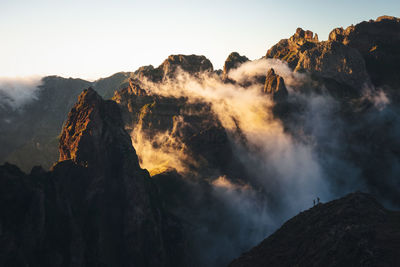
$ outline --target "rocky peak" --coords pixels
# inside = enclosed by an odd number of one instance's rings
[[[179,69],[192,75],[198,74],[202,72],[213,72],[213,66],[211,62],[205,56],[193,55],[184,55],[180,54],[178,55],[171,55],[166,59],[164,60],[162,64],[155,68],[151,65],[141,67],[134,72],[134,77],[140,81],[142,81],[146,79],[152,82],[161,82],[166,79],[174,78],[176,75],[176,71]]]
[[[329,34],[329,36],[328,40],[331,41],[343,42],[344,41],[345,29],[344,31],[343,27],[339,27],[341,28],[336,28],[332,30]]]
[[[148,172],[140,168],[130,137],[124,129],[119,108],[115,102],[103,99],[90,87],[81,93],[77,102],[71,110],[60,137],[60,159],[48,173],[39,168],[34,168],[29,176],[24,174],[15,167],[7,165],[0,167],[0,190],[11,194],[0,194],[0,205],[6,216],[0,214],[0,236],[7,236],[7,241],[0,254],[0,266],[155,266],[188,266],[180,263],[182,252],[185,248],[180,246],[181,239],[180,222],[162,210],[156,187],[152,182]]]
[[[305,31],[301,28],[297,28],[295,33],[291,38],[292,41],[296,41],[299,43],[303,44],[306,42],[319,42],[318,37],[318,35],[313,33],[312,31],[308,30]]]
[[[151,65],[146,65],[148,66],[144,66],[137,68],[139,69],[135,71],[134,74],[136,78],[142,81],[145,79],[147,79],[153,82],[159,82],[162,80],[163,76],[162,68],[158,67],[159,68],[155,68]]]
[[[293,36],[288,39],[284,39],[268,50],[266,57],[280,59],[286,61],[290,67],[296,71],[307,71],[314,75],[323,79],[330,79],[353,88],[358,92],[365,84],[370,85],[370,80],[365,65],[365,61],[358,51],[352,48],[339,43],[330,41],[318,42],[318,36],[314,35],[311,31],[305,31],[300,28],[298,28]]]
[[[400,22],[400,18],[399,18],[392,16],[384,15],[379,17],[374,21],[379,22],[386,20],[398,22]]]
[[[178,54],[180,55],[171,55],[158,67],[163,70],[163,74],[164,78],[173,78],[179,66],[182,70],[191,74],[196,74],[202,72],[213,72],[213,66],[211,62],[204,56],[192,55],[184,55]]]
[[[365,21],[354,26],[350,26],[345,29],[341,28],[337,28],[331,31],[329,35],[329,41],[341,43],[356,50],[361,54],[365,61],[367,70],[373,83],[377,86],[388,85],[394,87],[400,86],[400,79],[397,71],[400,67],[400,19],[395,17],[387,16],[381,16],[375,20]]]
[[[104,101],[92,88],[88,88],[81,93],[77,102],[68,114],[68,118],[62,131],[59,145],[60,157],[60,161],[71,160],[78,164],[85,166],[89,164],[100,165],[108,161],[113,162],[120,160],[126,156],[132,157],[132,163],[138,166],[138,162],[136,154],[131,144],[130,136],[123,130],[124,126],[118,105],[112,101]]]
[[[273,100],[278,102],[282,101],[286,99],[288,95],[288,92],[284,82],[284,79],[280,76],[276,74],[273,68],[270,68],[268,72],[265,80],[264,89],[264,93],[271,95]]]
[[[231,69],[233,69],[237,68],[242,64],[250,60],[245,56],[241,56],[240,54],[236,52],[232,52],[227,58],[224,65],[223,72],[223,78],[226,79],[228,78],[228,74]]]

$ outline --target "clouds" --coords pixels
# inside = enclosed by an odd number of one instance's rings
[[[194,189],[211,198],[214,210],[195,210],[201,220],[195,222],[201,226],[201,231],[193,237],[199,245],[200,258],[207,259],[207,266],[220,266],[216,262],[222,263],[257,243],[271,233],[285,221],[299,212],[312,207],[312,200],[318,197],[325,202],[357,190],[373,192],[379,186],[372,180],[372,188],[366,175],[364,161],[368,166],[371,159],[376,161],[376,157],[388,164],[392,164],[395,173],[398,165],[387,162],[385,157],[379,156],[375,143],[384,142],[379,138],[382,134],[391,136],[390,131],[383,133],[379,132],[380,125],[391,127],[397,123],[387,118],[389,99],[385,92],[380,90],[365,90],[362,96],[343,97],[324,89],[323,81],[314,81],[308,74],[292,72],[286,63],[273,59],[262,59],[245,63],[229,73],[229,78],[236,82],[225,82],[217,75],[210,73],[202,73],[193,76],[178,70],[175,77],[159,83],[143,80],[141,86],[151,95],[180,99],[190,103],[204,103],[209,106],[213,115],[227,132],[233,155],[243,169],[237,176],[222,172],[198,178],[212,189],[205,189],[194,182]],[[144,148],[140,143],[133,143],[139,156],[143,160],[143,166],[169,166],[178,170],[184,179],[189,179],[187,161],[193,162],[182,142],[172,133],[184,124],[174,123],[174,130],[169,130],[150,139],[143,135],[142,144],[156,140],[158,145]],[[277,104],[263,90],[262,79],[256,78],[265,76],[269,68],[274,68],[276,73],[284,78],[289,92],[285,108],[285,115],[281,116],[274,111]],[[161,155],[168,159],[166,164],[158,164],[157,159]],[[369,135],[366,130],[377,130],[379,134]],[[178,117],[181,123],[186,123],[184,117]],[[222,221],[226,227],[215,226]],[[364,140],[371,140],[370,144],[365,145]],[[339,83],[335,89],[342,90]],[[208,231],[214,227],[219,231]],[[364,110],[367,106],[376,108]],[[379,167],[372,166],[374,171]],[[363,101],[372,105],[364,105]],[[163,141],[158,140],[161,135]]]
[[[154,175],[170,169],[174,169],[180,173],[186,173],[189,171],[187,165],[189,161],[195,164],[189,155],[185,151],[185,145],[178,139],[172,135],[173,129],[172,132],[166,131],[157,133],[150,138],[148,136],[143,130],[141,122],[139,122],[131,132],[132,143],[138,153],[141,167],[148,169],[151,175]],[[179,115],[174,122],[174,129],[180,123],[184,123],[181,117]]]
[[[362,99],[368,100],[369,101],[374,104],[374,105],[377,109],[381,111],[389,104],[390,104],[390,100],[386,94],[382,89],[380,89],[370,88],[368,87],[363,89]]]
[[[181,71],[177,73],[176,77],[161,83],[144,82],[143,87],[147,89],[150,94],[155,94],[167,97],[186,98],[188,102],[199,102],[209,103],[213,112],[227,131],[237,156],[244,164],[253,181],[262,186],[265,192],[270,192],[271,196],[283,206],[282,213],[277,217],[284,218],[308,207],[316,195],[327,200],[332,198],[328,184],[324,178],[324,172],[319,162],[312,140],[300,142],[285,131],[282,122],[273,115],[272,109],[275,105],[270,96],[262,93],[263,84],[255,82],[244,87],[237,83],[224,83],[218,76],[207,74],[201,74],[195,77]],[[262,59],[242,64],[238,69],[229,72],[230,78],[239,81],[249,77],[265,75],[269,68],[273,67],[277,73],[285,78],[289,86],[295,86],[305,83],[309,78],[304,74],[294,73],[286,64],[278,60]],[[233,186],[226,182],[231,178],[225,176],[224,180],[218,179],[213,185],[218,188]],[[236,135],[239,126],[242,135],[246,140],[246,146],[243,146]],[[142,152],[138,149],[139,158]]]
[[[0,77],[0,106],[6,107],[10,107],[14,110],[18,109],[22,107],[26,104],[33,100],[37,99],[38,88],[42,83],[41,78],[37,76],[33,76],[29,77],[17,77],[13,78],[5,77]]]
[[[289,87],[299,86],[309,81],[310,80],[306,74],[295,72],[292,71],[286,62],[281,61],[277,59],[263,58],[258,60],[250,61],[244,63],[238,68],[234,69],[229,72],[228,77],[232,79],[241,83],[258,76],[265,76],[268,70],[272,68],[285,80],[285,84]]]

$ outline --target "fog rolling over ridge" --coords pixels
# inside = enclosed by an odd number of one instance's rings
[[[296,136],[303,141],[295,140],[289,133],[285,132],[281,121],[273,116],[272,110],[274,103],[268,96],[263,93],[263,84],[257,84],[247,87],[236,84],[225,83],[217,76],[206,74],[195,77],[189,75],[182,71],[175,78],[161,84],[148,82],[143,84],[143,88],[149,88],[149,92],[167,97],[184,98],[193,103],[200,102],[209,103],[212,110],[228,133],[229,138],[234,145],[234,149],[240,159],[260,184],[264,186],[266,190],[276,191],[282,190],[279,195],[285,196],[293,209],[298,210],[309,206],[311,200],[317,193],[326,200],[331,198],[324,177],[323,170],[318,161],[318,156],[314,150],[312,141],[305,141],[306,136]],[[272,67],[277,69],[277,73],[283,76],[289,88],[294,84],[300,84],[306,79],[306,75],[292,72],[285,63],[272,59],[263,59],[244,64],[233,71],[235,80],[251,79],[263,74]],[[144,157],[141,164],[145,167],[151,165],[152,157]],[[313,113],[319,113],[327,106],[314,107]],[[325,119],[313,125],[320,128],[324,127]],[[150,153],[150,151],[137,149],[139,157],[144,153]],[[132,131],[134,143],[137,135],[140,131]],[[243,137],[246,141],[245,148],[241,143]],[[170,152],[179,156],[179,150]],[[242,135],[236,134],[239,128]],[[167,138],[174,138],[170,134]],[[311,97],[311,103],[315,98]],[[184,159],[184,155],[178,157]],[[323,101],[328,101],[321,97]],[[314,116],[310,114],[306,116]]]
[[[37,99],[37,91],[42,83],[40,77],[35,76],[33,77],[18,77],[14,78],[6,77],[0,77],[0,105],[4,108],[5,106],[9,106],[13,109],[17,109],[25,105],[31,101]]]
[[[234,255],[238,249],[257,241],[258,235],[254,229],[265,229],[269,234],[287,218],[311,206],[317,196],[324,202],[353,191],[360,190],[374,193],[390,206],[398,207],[399,201],[397,195],[399,188],[396,178],[398,157],[396,135],[398,124],[396,93],[397,84],[372,83],[369,78],[370,64],[366,66],[358,48],[343,45],[335,40],[320,42],[299,28],[295,35],[271,48],[264,59],[244,62],[237,54],[231,58],[240,58],[240,63],[221,78],[220,74],[210,69],[205,73],[193,74],[184,67],[172,77],[166,76],[159,78],[155,69],[142,70],[141,75],[131,88],[132,94],[156,96],[140,109],[140,116],[133,124],[132,138],[142,165],[150,170],[158,181],[157,173],[170,167],[175,167],[182,176],[210,180],[212,188],[218,186],[228,191],[219,191],[219,197],[230,203],[235,203],[236,215],[231,217],[212,215],[210,220],[214,223],[224,220],[241,230],[233,234],[229,230],[219,229],[220,238],[214,241],[215,232],[201,233],[200,240],[210,238],[208,244],[217,244],[209,249],[197,249],[201,259],[216,258],[206,263],[224,262],[222,255]],[[230,173],[220,169],[213,173],[201,174],[204,168],[190,147],[190,141],[184,142],[185,131],[193,125],[192,117],[202,114],[217,118],[215,128],[221,125],[226,132],[233,153],[241,170]],[[170,99],[180,99],[193,105],[203,103],[203,108],[191,110],[187,108],[168,109]],[[160,125],[157,119],[164,120],[166,115],[175,118],[170,126]],[[154,135],[148,133],[149,129],[157,129],[161,134],[154,139]],[[281,54],[280,48],[286,53],[286,41],[292,57]],[[226,244],[228,235],[231,243],[239,244],[235,249]],[[163,160],[156,162],[152,155],[163,155]],[[151,145],[142,150],[140,145],[144,140]],[[285,86],[278,87],[279,76],[284,80]],[[371,28],[382,23],[370,22]],[[171,62],[162,66],[174,66],[172,57]],[[269,86],[273,87],[271,93],[266,94]],[[272,67],[271,82],[267,81]],[[279,94],[281,87],[288,92]],[[314,53],[307,53],[307,49],[313,49]],[[248,237],[242,240],[240,233]],[[153,125],[147,124],[150,117]],[[258,203],[249,207],[248,203]],[[199,186],[198,191],[206,190]],[[230,158],[229,154],[220,156]]]
[[[23,263],[59,262],[61,267],[73,261],[80,266],[110,265],[167,266],[225,266],[275,231],[287,219],[313,206],[313,200],[328,201],[358,190],[371,193],[388,207],[399,209],[400,137],[400,82],[394,69],[399,69],[400,48],[400,20],[392,17],[381,17],[355,26],[333,29],[327,41],[320,41],[314,33],[298,28],[293,35],[270,48],[262,58],[252,61],[243,55],[232,53],[227,57],[223,70],[214,70],[212,63],[203,55],[171,55],[158,66],[144,66],[133,72],[123,72],[92,82],[76,79],[52,76],[37,80],[0,82],[0,93],[6,96],[0,102],[3,150],[0,159],[22,165],[29,175],[10,164],[0,166],[1,181],[9,194],[4,194],[3,205],[11,215],[15,209],[20,216],[6,218],[5,231],[14,242],[8,243],[4,259],[12,263],[19,254]],[[19,240],[19,227],[32,220],[19,248],[12,245]],[[55,234],[58,224],[67,237]],[[30,168],[39,163],[49,170],[36,167]],[[34,199],[29,205],[22,199]]]
[[[325,201],[332,199],[337,192],[330,191],[329,184],[319,157],[311,140],[306,141],[306,135],[294,138],[283,129],[282,121],[273,117],[272,109],[274,104],[271,98],[263,93],[263,84],[256,84],[247,87],[237,84],[225,83],[217,76],[206,72],[195,77],[179,69],[175,77],[160,84],[149,81],[144,81],[141,88],[148,88],[148,93],[169,98],[179,99],[184,98],[187,103],[207,103],[211,108],[211,112],[227,132],[235,157],[241,162],[247,177],[234,176],[216,171],[210,175],[198,174],[202,167],[200,161],[193,171],[189,165],[196,163],[177,132],[191,121],[184,120],[193,113],[202,111],[190,111],[174,118],[172,128],[159,134],[149,136],[142,130],[143,122],[139,120],[131,133],[134,146],[141,161],[141,166],[148,169],[153,174],[169,168],[174,168],[184,177],[196,177],[202,180],[210,180],[211,191],[215,202],[220,202],[230,211],[222,216],[206,210],[197,210],[198,216],[208,217],[211,222],[226,224],[227,230],[220,229],[218,233],[201,231],[196,238],[207,244],[207,248],[197,248],[202,258],[216,258],[206,264],[214,264],[221,262],[238,253],[243,248],[250,247],[292,215],[311,206],[313,198],[319,197]],[[244,76],[251,79],[266,72],[271,66],[282,71],[282,76],[289,81],[288,86],[302,83],[308,76],[294,73],[285,63],[271,59],[264,59],[244,64],[235,70],[235,77]],[[202,195],[204,188],[199,185],[197,194]],[[237,228],[237,232],[232,232],[229,227]],[[319,113],[324,107],[320,107],[314,112]],[[147,110],[142,110],[143,117]],[[231,155],[220,155],[225,158]],[[354,190],[357,186],[347,190]]]

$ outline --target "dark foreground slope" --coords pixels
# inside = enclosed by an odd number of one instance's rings
[[[179,257],[173,253],[183,250],[173,245],[179,243],[178,222],[168,217],[161,209],[155,188],[147,171],[140,168],[135,150],[132,146],[130,136],[125,132],[118,105],[112,101],[104,101],[92,88],[83,92],[69,114],[60,138],[60,160],[48,173],[39,167],[34,168],[30,174],[26,175],[13,165],[7,164],[0,166],[0,266],[180,266]]]
[[[362,193],[352,193],[340,199],[329,202],[325,204],[320,204],[292,218],[273,234],[251,250],[232,262],[229,266],[234,267],[283,266],[399,266],[400,262],[400,212],[387,210],[370,195]]]

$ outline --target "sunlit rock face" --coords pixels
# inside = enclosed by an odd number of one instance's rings
[[[169,164],[174,165],[174,161],[182,161],[186,167],[181,169],[176,165],[179,170],[194,173],[201,172],[216,175],[220,172],[233,173],[240,165],[233,166],[233,152],[226,131],[222,126],[216,115],[212,111],[209,103],[198,101],[194,103],[186,97],[165,96],[149,92],[145,94],[137,92],[145,92],[140,81],[136,81],[134,88],[140,88],[135,91],[131,89],[132,85],[115,93],[114,99],[120,106],[123,112],[124,123],[131,134],[134,143],[141,149],[141,153],[159,152],[160,160],[153,160],[157,157],[146,158],[144,155],[140,160],[143,167],[148,168],[152,174],[157,173]],[[174,154],[180,159],[173,159],[167,155]],[[143,146],[146,141],[148,147]]]
[[[183,71],[191,74],[195,74],[203,72],[213,72],[213,66],[211,62],[205,56],[193,55],[184,55],[180,54],[178,55],[171,55],[166,59],[164,60],[162,64],[155,68],[151,65],[141,67],[136,71],[134,72],[134,76],[140,80],[147,79],[153,82],[158,82],[175,77],[179,69]]]
[[[0,221],[0,238],[4,232],[9,241],[0,252],[0,265],[11,266],[20,259],[22,267],[32,263],[42,266],[64,266],[69,264],[75,266],[208,266],[223,266],[263,239],[285,219],[302,209],[310,196],[321,191],[339,195],[362,186],[390,204],[400,206],[398,178],[400,152],[398,107],[387,86],[363,91],[361,87],[370,85],[368,64],[363,51],[344,42],[346,34],[338,29],[329,41],[319,42],[317,35],[299,28],[293,36],[280,42],[268,51],[269,58],[251,61],[237,53],[229,54],[223,71],[215,71],[207,57],[192,55],[171,55],[158,67],[144,66],[131,73],[121,73],[93,82],[55,77],[48,80],[60,85],[60,94],[52,92],[52,86],[44,91],[50,101],[39,101],[40,113],[21,119],[26,134],[38,125],[52,134],[52,156],[57,156],[57,144],[60,140],[60,161],[48,172],[36,167],[28,176],[9,163],[0,168],[0,201],[5,214]],[[103,100],[93,89],[84,90],[75,106],[76,96],[90,85],[108,94],[115,91],[112,101]],[[367,25],[384,22],[397,25],[397,18],[382,18]],[[38,158],[49,155],[41,150],[36,161],[50,163],[54,160]],[[395,38],[394,32],[389,31],[378,38]],[[59,128],[54,135],[55,126],[64,128],[58,139]],[[25,162],[35,153],[20,159]]]
[[[204,56],[190,55],[171,55],[159,66],[163,68],[164,78],[168,77],[170,78],[174,77],[176,71],[178,67],[184,71],[193,74],[206,71],[211,72],[213,71],[213,66],[211,62]]]
[[[400,67],[400,19],[388,16],[382,16],[375,20],[365,21],[354,26],[350,26],[345,29],[341,28],[337,28],[331,31],[329,35],[329,41],[334,41],[342,43],[359,51],[363,57],[366,63],[366,68],[370,76],[373,83],[377,86],[387,85],[393,87],[400,86],[400,78],[397,71]]]
[[[233,267],[283,266],[396,266],[400,260],[397,250],[400,246],[399,226],[400,212],[387,210],[370,195],[361,193],[352,193],[343,198],[323,204],[319,204],[312,208],[303,212],[287,221],[281,228],[254,248],[240,256],[228,266]]]
[[[284,101],[288,96],[288,92],[285,85],[283,78],[275,73],[274,69],[271,68],[268,72],[265,81],[264,89],[264,93],[271,95],[274,101],[279,102]]]
[[[181,253],[185,249],[179,246],[179,222],[168,217],[162,210],[156,190],[147,171],[140,168],[130,137],[124,130],[119,108],[115,102],[103,100],[93,89],[86,89],[81,95],[69,114],[60,138],[60,161],[54,165],[50,173],[35,167],[29,175],[24,175],[16,166],[6,165],[0,167],[0,180],[2,193],[0,199],[2,209],[1,232],[9,241],[2,245],[0,260],[1,266],[180,266]]]
[[[267,51],[266,58],[277,58],[288,62],[289,66],[298,72],[307,71],[315,75],[325,78],[332,79],[338,82],[352,87],[359,90],[365,85],[369,85],[369,76],[366,70],[364,59],[357,50],[339,43],[329,41],[319,42],[317,36],[313,36],[312,32],[303,30],[299,28],[293,36],[288,39],[284,39]]]
[[[226,131],[222,126],[216,115],[212,112],[210,104],[200,100],[196,101],[190,100],[188,96],[183,97],[170,95],[165,96],[158,92],[152,92],[149,88],[170,82],[171,86],[178,83],[180,75],[189,75],[185,78],[196,79],[203,75],[211,75],[213,70],[211,62],[205,56],[187,55],[171,55],[156,69],[149,67],[141,67],[135,74],[137,78],[131,80],[129,86],[115,93],[113,100],[117,102],[121,108],[126,128],[131,131],[132,140],[144,154],[156,153],[159,157],[150,156],[146,158],[145,154],[140,160],[142,166],[149,169],[151,174],[157,174],[169,166],[193,174],[207,174],[218,177],[221,172],[233,174],[240,165],[233,163],[233,152]],[[155,79],[151,76],[146,76],[146,70],[150,73],[162,73],[160,79]],[[170,154],[176,154],[177,158],[171,158]]]
[[[125,84],[131,73],[119,72],[109,77],[103,78],[93,82],[86,81],[81,79],[67,78],[55,76],[50,76],[42,78],[37,89],[35,90],[35,94],[29,102],[17,109],[10,107],[0,107],[0,148],[0,164],[6,161],[18,165],[23,171],[28,172],[36,165],[42,165],[44,169],[49,169],[58,158],[58,137],[65,121],[68,113],[75,103],[77,98],[84,88],[91,86],[104,98],[110,98],[116,89]]]
[[[223,71],[222,75],[223,79],[228,79],[228,74],[230,70],[237,68],[242,64],[250,60],[245,56],[241,56],[239,53],[235,52],[232,52],[227,58],[224,64]]]

